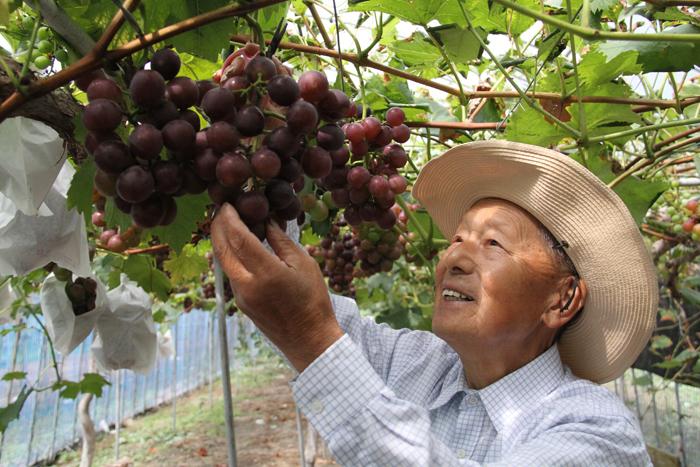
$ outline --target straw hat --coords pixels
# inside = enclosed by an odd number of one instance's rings
[[[562,335],[558,345],[562,360],[577,376],[601,383],[615,379],[631,365],[645,347],[655,326],[658,301],[658,288],[656,271],[636,224],[622,200],[593,174],[576,161],[556,151],[528,144],[493,140],[462,144],[425,164],[412,190],[413,196],[421,202],[447,239],[452,237],[465,211],[479,200],[488,197],[505,199],[518,205],[533,215],[560,241],[570,244],[566,251],[588,286],[588,294],[583,313]]]

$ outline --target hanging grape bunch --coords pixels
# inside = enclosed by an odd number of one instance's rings
[[[338,219],[332,224],[328,234],[323,237],[319,245],[307,247],[307,252],[318,261],[324,276],[328,278],[328,285],[333,291],[353,298],[356,292],[352,282],[358,272],[356,268],[359,240],[347,226],[347,222],[342,219]]]
[[[370,224],[364,224],[358,228],[357,237],[359,245],[357,253],[357,257],[362,275],[367,277],[380,272],[387,272],[391,271],[394,261],[398,260],[404,252],[404,245],[401,239],[401,235],[394,231],[383,231]]]
[[[345,208],[344,216],[349,225],[358,226],[364,221],[376,223],[381,229],[391,229],[397,221],[395,212],[391,209],[395,201],[395,197],[406,191],[408,181],[397,171],[407,163],[408,157],[401,143],[408,141],[410,134],[409,128],[404,124],[405,114],[400,108],[391,108],[386,113],[386,124],[372,115],[359,122],[349,123],[343,126],[344,133],[350,143],[349,151],[343,147],[342,154],[336,154],[334,158],[334,168],[328,176],[323,179],[323,184],[330,190],[333,201],[340,208]],[[351,156],[351,166],[346,166],[347,159]]]
[[[61,282],[65,282],[65,292],[71,304],[75,316],[79,316],[95,309],[97,294],[97,284],[95,280],[91,278],[78,277],[74,278],[71,271],[58,266],[53,263],[49,263],[45,268],[48,272],[53,272],[57,280]]]

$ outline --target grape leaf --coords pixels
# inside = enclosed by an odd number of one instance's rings
[[[196,55],[212,61],[217,61],[222,44],[222,38],[226,38],[231,31],[231,20],[221,20],[178,35],[172,38],[172,43],[178,50]],[[229,4],[227,0],[199,0],[195,2],[166,2],[174,8],[169,19],[171,23],[194,17],[200,14],[211,11]]]
[[[395,54],[395,57],[409,67],[430,68],[435,67],[441,59],[440,51],[420,34],[414,34],[410,37],[403,40],[398,40],[389,45],[389,49]]]
[[[512,141],[516,141],[544,146],[549,146],[557,143],[568,134],[558,127],[550,123],[539,113],[526,104],[520,104],[519,108],[512,112],[511,116],[508,121],[505,132],[505,139]]]
[[[513,35],[521,34],[534,23],[534,19],[530,17],[511,10],[501,5],[491,4],[482,0],[465,0],[464,5],[465,11],[470,15],[472,24],[476,27],[480,27],[491,33],[505,33]],[[532,10],[538,11],[541,10],[540,2],[536,0],[518,0],[519,4]]]
[[[611,7],[619,3],[619,0],[591,0],[590,5],[590,11],[595,13],[606,10]]]
[[[206,208],[211,202],[206,192],[199,195],[189,195],[176,198],[177,210],[177,215],[175,221],[169,225],[152,229],[152,233],[158,236],[162,243],[167,243],[177,254],[181,251],[184,245],[191,241],[192,232],[196,230],[198,222],[205,220],[206,216]]]
[[[132,225],[132,221],[131,217],[123,212],[117,208],[112,198],[107,198],[105,206],[105,219],[106,225],[110,227],[114,227],[118,226],[122,232],[128,229]]]
[[[662,335],[658,335],[651,338],[651,348],[655,350],[664,349],[669,347],[674,343],[668,336]]]
[[[123,267],[123,271],[129,278],[135,282],[146,291],[152,293],[159,299],[163,301],[167,300],[172,286],[170,279],[153,265],[151,258],[146,255],[131,255],[125,261]]]
[[[290,6],[290,1],[285,2],[269,6],[261,9],[256,12],[256,18],[262,29],[263,33],[272,35],[275,31],[280,21],[286,17]]]
[[[92,205],[93,181],[96,168],[94,161],[91,159],[86,159],[78,167],[71,181],[69,189],[67,193],[67,209],[75,208],[84,215],[86,223],[90,223],[90,218],[92,211]]]
[[[164,270],[170,273],[171,279],[174,283],[179,284],[191,280],[199,278],[202,273],[206,273],[209,267],[207,259],[198,253],[193,245],[187,243],[180,253],[172,252],[171,258],[164,262]]]
[[[102,397],[103,387],[110,384],[104,377],[96,373],[85,373],[80,381],[76,382],[65,380],[58,381],[53,385],[53,389],[59,391],[59,397],[66,399],[74,399],[80,394],[90,393],[98,397]]]
[[[651,41],[607,41],[600,44],[599,48],[610,60],[625,52],[632,51],[638,52],[638,61],[644,72],[688,71],[695,65],[700,64],[700,47],[697,43],[685,42]],[[700,33],[700,27],[688,24],[664,29],[662,33],[673,34],[685,33],[696,34]]]
[[[27,374],[26,372],[19,371],[15,371],[13,372],[9,372],[4,375],[3,374],[2,381],[20,380],[25,378]]]
[[[214,73],[221,67],[215,62],[186,53],[180,51],[179,53],[182,65],[178,76],[185,76],[195,80],[211,79]]]
[[[432,0],[368,0],[366,1],[352,2],[349,11],[378,11],[387,13],[401,19],[415,24],[426,25],[431,21],[436,20],[442,24],[450,24],[454,23],[459,25],[465,27],[466,23],[457,0],[436,1]],[[469,7],[465,4],[465,10],[471,13]]]
[[[590,86],[606,83],[622,75],[632,74],[641,72],[642,68],[637,62],[638,52],[633,50],[628,50],[611,57],[599,50],[593,50],[583,56],[578,66],[579,76],[582,84]]]
[[[483,51],[478,40],[472,31],[454,26],[447,27],[435,28],[432,31],[438,36],[451,60],[457,63],[462,63],[479,58]],[[483,29],[478,29],[478,32],[483,39],[487,36]]]
[[[14,401],[6,406],[7,407],[0,408],[0,433],[4,433],[10,422],[11,422],[19,417],[21,410],[26,400],[33,391],[33,387],[28,389],[26,385],[21,388],[20,392]]]

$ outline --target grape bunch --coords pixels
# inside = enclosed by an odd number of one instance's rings
[[[354,297],[355,289],[352,282],[357,273],[356,266],[359,241],[350,229],[346,229],[347,223],[341,219],[333,223],[327,235],[323,237],[319,245],[307,247],[307,252],[318,261],[324,275],[328,280],[328,285],[333,291],[347,296]]]
[[[359,262],[359,267],[364,277],[368,277],[379,272],[387,272],[391,271],[394,262],[399,259],[405,250],[404,245],[404,235],[394,231],[384,231],[371,224],[364,224],[357,228],[357,238],[359,245],[357,252],[357,259]],[[391,211],[396,213],[396,208]]]
[[[97,289],[97,284],[95,280],[91,278],[78,277],[74,279],[71,271],[60,267],[51,262],[44,268],[48,271],[53,272],[57,280],[61,282],[66,282],[65,289],[66,295],[71,303],[74,314],[77,316],[93,311],[96,305]]]
[[[408,157],[401,143],[407,142],[411,134],[409,129],[404,123],[405,115],[402,109],[393,107],[387,111],[385,124],[372,115],[359,122],[346,123],[343,127],[343,131],[350,143],[349,148],[343,148],[334,155],[332,172],[322,180],[323,185],[330,191],[333,202],[338,208],[344,208],[344,217],[351,226],[359,226],[363,221],[373,223],[386,230],[390,229],[397,223],[396,214],[391,208],[394,204],[396,196],[405,192],[407,188],[407,180],[397,172],[407,163]],[[350,158],[350,165],[346,164]]]

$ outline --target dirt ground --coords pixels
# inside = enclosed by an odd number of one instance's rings
[[[127,420],[121,430],[119,460],[115,462],[114,433],[99,435],[93,466],[226,466],[227,454],[221,383],[217,380],[213,394],[213,403],[210,407],[208,385],[177,400],[177,428],[172,430],[172,405],[166,405],[132,420]],[[300,459],[297,437],[295,410],[288,382],[292,373],[280,364],[270,363],[255,369],[244,370],[233,376],[236,445],[239,466],[300,466]],[[80,454],[78,446],[76,451],[67,451],[58,458],[54,465],[79,465]],[[322,447],[314,465],[337,465],[330,460]]]

